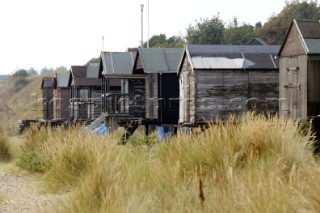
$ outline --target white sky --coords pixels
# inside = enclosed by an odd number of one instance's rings
[[[99,56],[102,49],[102,36],[104,36],[104,51],[125,51],[129,47],[137,47],[141,39],[141,19],[140,4],[144,4],[144,41],[147,41],[148,17],[148,0],[27,0],[2,0],[0,4],[0,74],[9,74],[20,68],[28,69],[32,67],[38,70],[44,67],[57,67],[61,65],[68,67],[72,65],[83,65],[91,58]],[[227,23],[235,16],[240,23],[246,22],[253,25],[260,21],[264,24],[272,14],[278,14],[285,5],[285,0],[225,0],[221,1],[215,0],[149,0],[150,4],[149,9],[149,36],[164,33],[169,37],[175,35],[185,35],[188,26],[201,18],[211,18],[219,13],[222,20]]]

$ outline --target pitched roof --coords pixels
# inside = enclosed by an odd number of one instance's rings
[[[134,65],[137,53],[135,52],[101,52],[101,57],[102,69],[104,70],[101,70],[103,75],[132,75]]]
[[[249,41],[246,45],[268,45],[263,39],[259,38],[253,38],[253,39]]]
[[[53,78],[51,77],[43,77],[41,85],[41,89],[46,88],[53,88]]]
[[[142,64],[145,73],[175,73],[177,70],[181,56],[183,52],[183,48],[140,48],[139,51],[139,56],[141,59]]]
[[[296,26],[300,35],[300,37],[302,40],[302,44],[305,49],[307,55],[309,55],[320,54],[320,25],[319,21],[305,20],[296,20],[294,18],[289,27],[285,37],[282,43],[282,45],[279,51],[278,56],[281,52],[288,37],[290,30],[294,26]]]
[[[101,85],[101,80],[97,78],[87,78],[87,66],[71,66],[71,78],[73,81],[73,85],[76,86],[97,86]]]
[[[55,76],[55,82],[56,82],[54,86],[54,88],[67,88],[69,83],[70,77],[70,73],[57,73]]]
[[[274,69],[278,67],[278,59],[274,59],[279,50],[280,46],[276,45],[186,45],[186,51],[191,59],[192,66],[196,69]]]
[[[89,78],[99,78],[99,64],[97,63],[92,63],[88,65],[87,68],[86,77]]]

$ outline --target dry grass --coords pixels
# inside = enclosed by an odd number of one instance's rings
[[[11,159],[11,155],[9,146],[9,142],[8,138],[5,134],[1,134],[0,137],[0,161],[7,161]]]
[[[69,131],[58,130],[35,133],[30,138],[36,138],[35,147],[29,146],[42,156],[44,177],[50,190],[61,190],[70,191],[71,195],[63,205],[66,212],[308,212],[320,212],[319,197],[320,190],[319,167],[314,158],[310,142],[306,142],[302,134],[298,123],[280,118],[272,117],[268,118],[251,114],[247,114],[236,124],[232,118],[226,123],[219,122],[201,133],[193,135],[180,134],[166,142],[137,145],[133,142],[123,146],[116,145],[121,134],[117,133],[106,136],[96,136],[89,134],[84,134],[80,128],[76,128]]]

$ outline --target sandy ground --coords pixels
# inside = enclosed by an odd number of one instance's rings
[[[0,176],[0,212],[33,212],[56,212],[53,207],[55,206],[54,204],[60,197],[59,195],[51,194],[46,194],[40,193],[36,183],[38,178],[33,175],[24,173],[18,174],[8,174],[2,173]]]
[[[39,212],[43,213],[50,212],[57,212],[58,203],[59,199],[62,199],[62,195],[58,194],[47,194],[41,192],[41,179],[40,175],[30,173],[21,169],[16,166],[15,159],[14,159],[9,162],[4,163],[0,163],[0,213],[14,212],[15,213],[32,213]],[[16,159],[20,151],[23,141],[22,137],[16,136],[14,137],[10,137],[9,141],[10,143],[11,152]]]

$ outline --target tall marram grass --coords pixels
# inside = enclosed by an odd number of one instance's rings
[[[65,212],[320,212],[319,195],[320,191],[319,166],[314,158],[311,142],[305,139],[298,122],[276,117],[269,117],[247,114],[236,122],[232,117],[225,123],[219,121],[204,131],[193,135],[180,133],[176,136],[164,142],[138,145],[130,143],[124,146],[117,144],[122,134],[117,133],[106,136],[95,136],[91,134],[85,134],[79,127],[69,131],[57,130],[46,130],[43,136],[32,135],[32,138],[40,138],[44,142],[35,142],[37,152],[42,156],[44,178],[47,182],[50,190],[64,190],[71,191],[69,198],[63,204]]]

